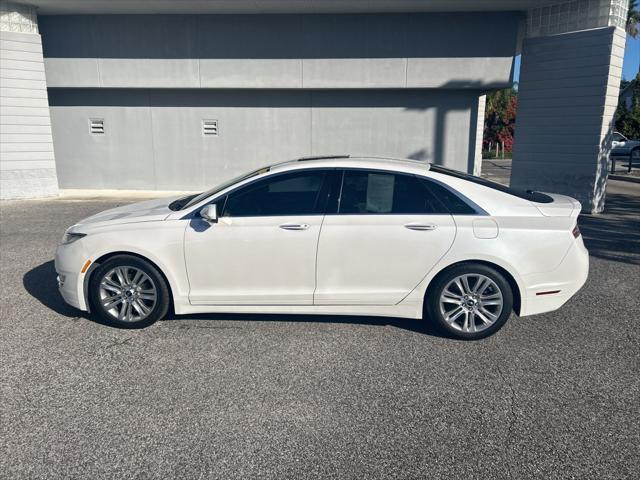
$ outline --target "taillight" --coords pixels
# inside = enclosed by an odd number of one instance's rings
[[[581,234],[580,230],[577,224],[575,224],[577,225],[573,228],[572,233],[574,237],[575,238],[577,239]]]

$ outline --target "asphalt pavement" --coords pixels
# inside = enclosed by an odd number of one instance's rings
[[[560,311],[522,319],[513,317],[497,335],[477,342],[463,342],[437,336],[423,321],[354,317],[227,315],[202,315],[170,319],[138,331],[119,330],[98,324],[63,303],[57,292],[52,256],[65,228],[84,217],[128,200],[92,201],[55,200],[2,202],[0,230],[1,309],[0,314],[1,393],[0,466],[3,478],[218,478],[339,479],[508,478],[636,478],[640,468],[640,325],[640,192],[628,186],[609,190],[607,214],[580,219],[584,235],[592,254],[589,280],[583,289]]]

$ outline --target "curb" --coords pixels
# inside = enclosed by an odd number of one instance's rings
[[[609,179],[634,183],[640,183],[640,177],[630,176],[619,175],[613,174],[614,175],[610,174],[608,176]]]

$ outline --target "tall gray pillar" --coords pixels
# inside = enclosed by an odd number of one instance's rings
[[[617,105],[626,35],[623,28],[626,18],[627,0],[575,0],[528,11],[526,38],[523,43],[515,143],[511,185],[517,188],[532,189],[569,195],[581,201],[584,212],[597,213],[603,211],[613,117]]]
[[[2,1],[0,5],[0,199],[40,197],[57,195],[58,187],[53,146],[41,40],[38,30],[35,9],[26,5],[9,3]]]

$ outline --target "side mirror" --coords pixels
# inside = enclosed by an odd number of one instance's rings
[[[207,222],[211,224],[216,223],[218,219],[217,212],[217,206],[214,204],[209,204],[200,210],[200,216]]]

